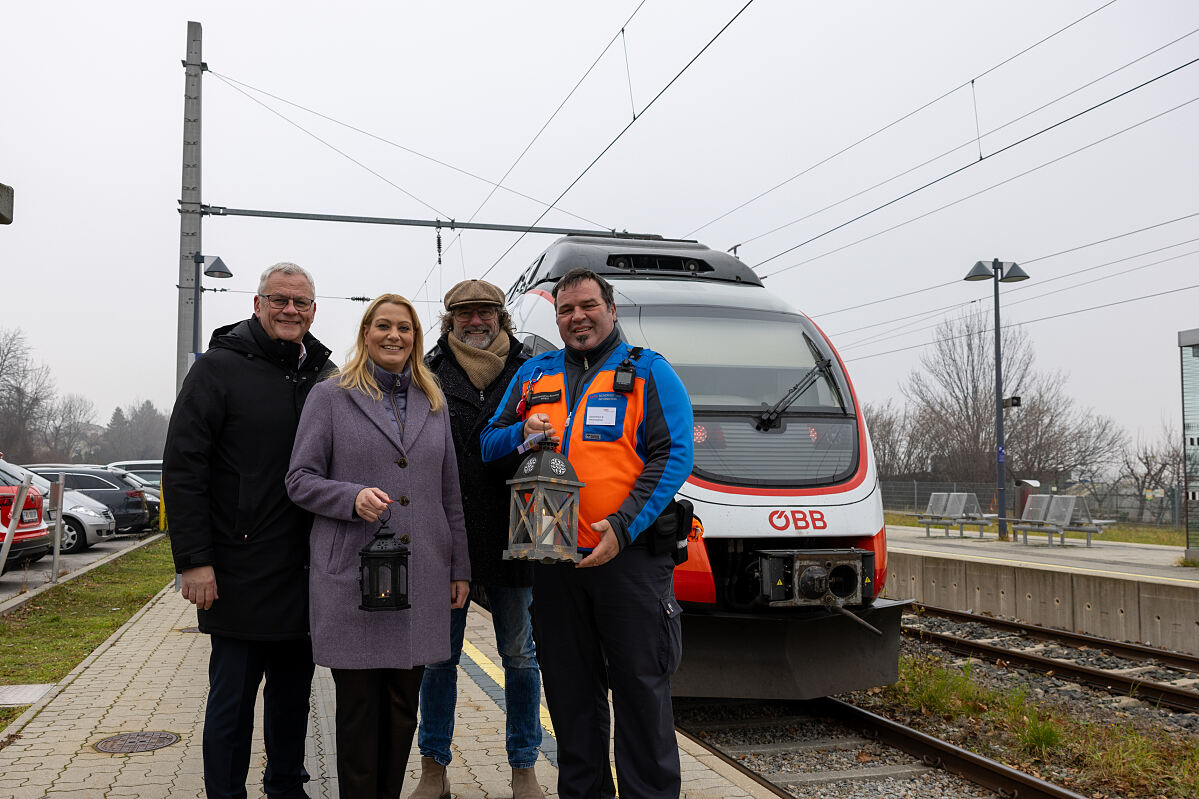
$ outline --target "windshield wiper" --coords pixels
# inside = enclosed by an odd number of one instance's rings
[[[789,389],[783,397],[771,407],[760,414],[755,425],[757,430],[763,431],[779,427],[781,414],[797,399],[821,377],[825,378],[833,392],[840,411],[845,415],[849,415],[831,367],[831,359],[822,354],[808,335],[804,332],[804,338],[813,356],[815,363],[802,379]]]
[[[819,362],[814,367],[810,368],[803,378],[793,386],[770,408],[761,413],[755,426],[757,430],[762,431],[772,429],[779,426],[779,417],[796,399],[815,383],[817,379],[825,374]]]

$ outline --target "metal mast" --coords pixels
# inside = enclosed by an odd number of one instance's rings
[[[176,393],[180,388],[194,355],[190,353],[192,346],[193,324],[201,315],[200,293],[195,291],[196,271],[194,258],[201,250],[201,104],[202,73],[207,67],[202,61],[202,28],[200,23],[188,21],[186,58],[183,62],[185,69],[185,95],[180,206],[179,210],[181,215],[178,282],[178,311]]]

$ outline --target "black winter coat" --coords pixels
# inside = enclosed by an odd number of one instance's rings
[[[307,357],[297,370],[300,345],[269,338],[256,317],[215,330],[207,352],[197,359],[187,374],[172,411],[163,458],[163,486],[176,571],[209,564],[214,568],[218,597],[210,609],[197,611],[200,631],[240,639],[273,640],[302,638],[308,636],[308,541],[312,517],[289,500],[284,483],[302,407],[312,385],[332,373],[328,349],[310,334],[303,339]]]
[[[506,481],[512,477],[522,457],[516,454],[496,462],[484,463],[481,455],[480,434],[501,400],[512,377],[527,358],[518,340],[511,336],[509,353],[502,372],[483,392],[476,389],[458,363],[446,339],[443,335],[425,360],[439,379],[449,409],[452,434],[457,454],[463,509],[466,523],[473,585],[513,587],[532,585],[532,564],[525,561],[503,561],[502,554],[507,547],[510,494]]]

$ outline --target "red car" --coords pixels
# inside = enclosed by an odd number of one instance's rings
[[[12,566],[27,561],[36,561],[52,549],[52,536],[42,516],[43,503],[41,494],[35,488],[30,487],[21,511],[20,520],[15,530],[7,558],[0,571],[5,571]],[[0,486],[0,544],[2,544],[9,524],[11,520],[18,487]]]

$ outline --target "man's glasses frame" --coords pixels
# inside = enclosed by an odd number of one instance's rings
[[[489,322],[495,319],[498,315],[498,308],[491,306],[468,309],[460,309],[452,311],[453,318],[457,321],[464,322],[469,322],[476,314],[482,321]]]
[[[302,313],[307,311],[313,307],[315,303],[314,299],[303,297],[295,297],[279,294],[258,294],[259,297],[266,300],[271,308],[278,310],[282,310],[287,308],[289,304],[293,305],[296,311]]]

